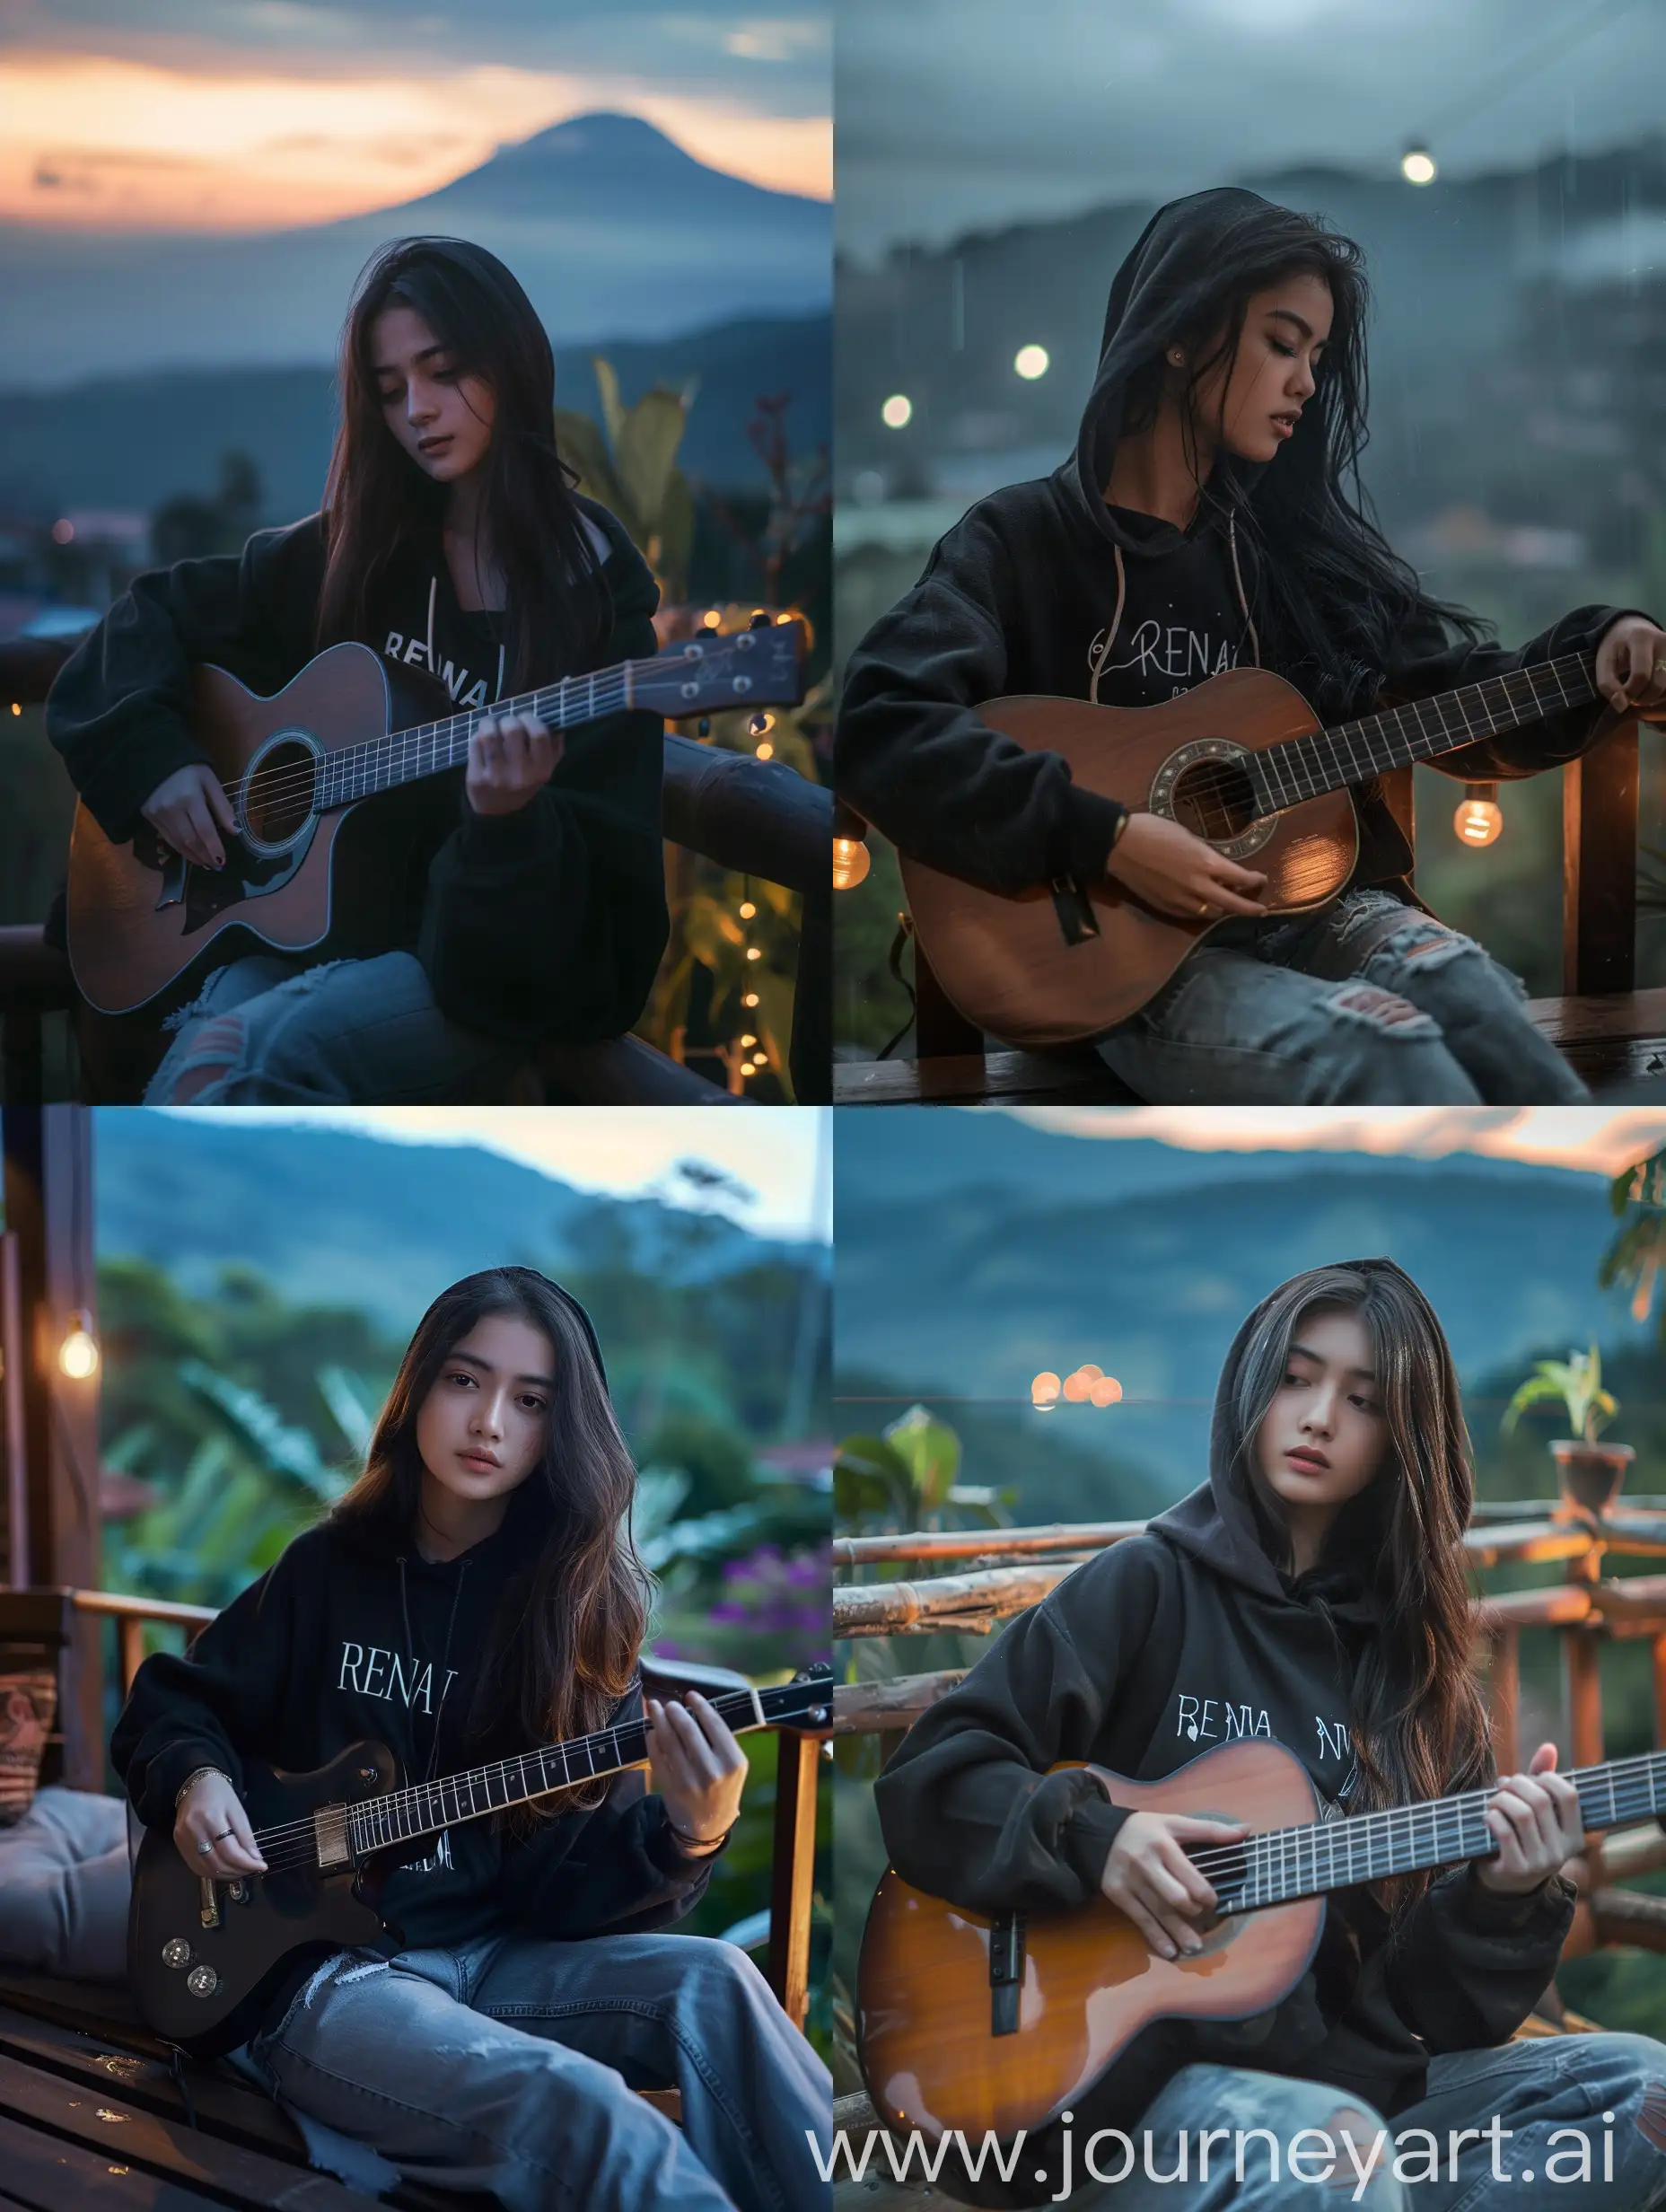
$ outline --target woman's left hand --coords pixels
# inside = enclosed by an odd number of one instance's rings
[[[692,1689],[682,1701],[645,1700],[653,1785],[664,1801],[669,1820],[682,1846],[693,1856],[716,1845],[732,1829],[738,1814],[747,1773],[747,1760],[733,1734],[711,1703]]]
[[[466,775],[466,793],[471,811],[479,815],[504,815],[522,809],[548,782],[564,752],[565,736],[559,732],[552,733],[532,715],[485,718],[470,738]]]
[[[1620,714],[1635,714],[1652,721],[1666,719],[1666,633],[1642,616],[1627,614],[1612,624],[1599,642],[1595,667],[1597,691]]]
[[[1471,1861],[1481,1886],[1500,1894],[1523,1894],[1537,1888],[1568,1860],[1585,1850],[1585,1839],[1576,1789],[1569,1779],[1555,1771],[1557,1755],[1554,1742],[1544,1742],[1533,1755],[1528,1772],[1501,1778],[1485,1813],[1487,1827],[1502,1844],[1497,1856]]]

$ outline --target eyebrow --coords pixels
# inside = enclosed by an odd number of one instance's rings
[[[1311,339],[1315,336],[1312,328],[1296,311],[1283,307],[1276,307],[1266,312],[1273,318],[1285,320],[1295,324],[1303,336]],[[1328,343],[1328,339],[1322,339],[1318,342],[1322,345]]]
[[[1298,1344],[1291,1344],[1289,1356],[1304,1357],[1321,1366],[1326,1364],[1322,1356],[1307,1347]],[[1344,1370],[1347,1374],[1374,1382],[1377,1379],[1374,1369],[1356,1366]]]
[[[489,1375],[497,1372],[490,1362],[462,1351],[455,1351],[450,1356],[452,1363],[466,1365]],[[548,1390],[554,1390],[554,1379],[546,1375],[519,1374],[513,1379],[518,1382],[530,1383]]]

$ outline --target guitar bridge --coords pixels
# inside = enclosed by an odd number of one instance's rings
[[[1020,1997],[1023,1981],[1025,1956],[1024,1916],[1016,1911],[997,1916],[990,1927],[989,1978],[991,1988],[991,2035],[996,2037],[1017,2032],[1020,2023]]]
[[[348,1834],[348,1807],[337,1804],[321,1807],[313,1816],[313,1822],[318,1866],[322,1871],[346,1866],[352,1863],[352,1850]]]

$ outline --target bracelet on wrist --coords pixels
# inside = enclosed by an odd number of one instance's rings
[[[684,1844],[697,1846],[699,1855],[706,1855],[720,1846],[732,1831],[732,1825],[717,1835],[711,1838],[699,1837],[680,1828],[666,1813],[666,1821],[671,1832]]]
[[[230,1782],[232,1778],[217,1767],[206,1764],[192,1771],[176,1793],[174,1804],[177,1812],[187,1795],[198,1781],[206,1777],[214,1776]]]

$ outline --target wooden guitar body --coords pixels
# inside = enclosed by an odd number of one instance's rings
[[[1163,705],[1130,710],[1045,696],[1003,698],[979,707],[979,718],[1030,750],[1057,752],[1069,761],[1074,782],[1138,810],[1170,815],[1267,877],[1267,900],[1273,912],[1293,913],[1319,908],[1341,891],[1358,856],[1358,827],[1346,789],[1331,791],[1259,820],[1221,802],[1222,775],[1233,759],[1318,730],[1321,724],[1298,691],[1268,671],[1238,669],[1222,672]],[[944,992],[966,1017],[1013,1046],[1057,1045],[1097,1037],[1139,1010],[1217,922],[1179,920],[1145,906],[1110,877],[1083,886],[1099,933],[1071,936],[1049,888],[997,894],[903,856],[901,870],[916,931]]]
[[[888,1869],[869,1910],[857,1971],[857,2036],[863,2075],[876,2111],[903,2140],[916,2129],[929,2146],[956,2129],[975,2154],[989,2132],[1006,2144],[1022,2130],[1030,2137],[1092,2093],[1094,2126],[1131,2129],[1185,2054],[1165,2021],[1239,2020],[1272,2008],[1296,1986],[1311,1962],[1325,1922],[1322,1895],[1198,1924],[1204,1948],[1170,1960],[1154,1953],[1134,1923],[1101,1897],[1069,1915],[1023,1920],[1016,2009],[1003,2017],[991,1979],[991,1920],[917,1891]],[[1298,1758],[1275,1741],[1256,1739],[1219,1744],[1159,1781],[1144,1783],[1094,1768],[1111,1801],[1132,1808],[1236,1821],[1256,1832],[1310,1823],[1317,1814],[1313,1787]],[[976,2203],[1040,2201],[1001,2185],[991,2165],[988,2192],[959,2180],[952,2190]],[[1022,2159],[1016,2181],[1027,2182],[1032,2160]]]
[[[364,805],[317,813],[310,804],[316,760],[411,724],[447,703],[443,687],[416,672],[397,671],[366,645],[344,642],[318,655],[281,692],[261,698],[222,669],[204,666],[194,671],[194,733],[248,833],[224,838],[227,867],[215,872],[185,863],[144,823],[133,842],[117,845],[106,837],[83,803],[77,805],[72,833],[67,918],[70,962],[81,996],[100,1013],[118,1014],[188,996],[183,979],[263,947],[293,953],[331,942],[333,950],[380,951],[392,942],[403,893],[403,864],[394,816],[401,794],[379,794],[373,837],[362,834]],[[271,798],[248,813],[242,790],[252,769]]]
[[[355,1865],[350,1855],[331,1871],[320,1871],[317,1850],[294,1848],[287,1865],[269,1844],[266,1850],[269,1873],[238,1884],[205,1883],[193,1875],[169,1831],[148,1828],[139,1847],[128,1924],[128,1974],[135,1998],[148,2024],[160,2035],[202,2057],[231,2050],[255,2032],[281,1977],[298,1953],[327,1953],[374,1940],[385,1932],[373,1897],[385,1858]],[[386,1746],[363,1742],[313,1773],[296,1775],[250,1763],[243,1795],[254,1830],[300,1822],[294,1835],[310,1844],[320,1809],[362,1801],[391,1788],[398,1778],[397,1761]]]

